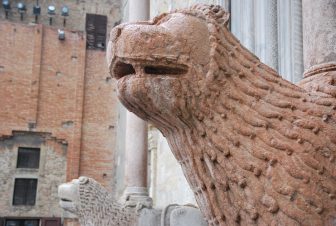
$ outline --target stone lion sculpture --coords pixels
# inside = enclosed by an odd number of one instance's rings
[[[164,226],[207,226],[200,212],[197,208],[189,206],[169,205],[163,211],[156,209],[136,207],[137,208],[128,207],[116,201],[106,189],[93,179],[86,177],[80,177],[79,179],[75,179],[68,183],[63,184],[59,186],[58,193],[60,200],[60,206],[65,210],[77,215],[81,226]]]
[[[115,27],[111,32],[107,56],[110,72],[117,81],[119,99],[130,110],[143,119],[152,122],[166,137],[175,156],[181,165],[202,212],[210,225],[302,225],[309,226],[336,225],[336,174],[335,155],[336,149],[335,102],[336,90],[335,83],[336,73],[327,69],[312,70],[298,86],[284,80],[273,70],[267,66],[240,44],[227,28],[229,15],[219,6],[195,5],[190,8],[163,14],[148,22],[128,23]]]
[[[125,207],[117,202],[108,191],[93,179],[86,177],[80,177],[79,179],[75,179],[68,183],[60,185],[58,190],[60,201],[60,206],[64,209],[78,216],[81,226],[107,226],[120,225],[131,226],[135,225],[137,216],[136,211],[132,208]]]

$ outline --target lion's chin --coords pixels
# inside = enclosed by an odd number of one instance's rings
[[[76,208],[74,203],[72,201],[64,200],[60,200],[59,204],[61,208],[63,208],[65,210],[74,214],[77,214]]]
[[[79,180],[77,179],[75,179],[70,182],[59,185],[58,190],[58,195],[60,199],[60,201],[59,203],[60,207],[69,212],[76,214],[76,203],[78,203],[77,198],[78,200]]]
[[[160,130],[164,124],[166,128],[174,124],[181,123],[175,115],[176,112],[180,112],[179,107],[178,96],[181,92],[175,92],[180,87],[179,81],[175,77],[163,76],[152,76],[136,78],[135,76],[131,77],[126,76],[118,80],[117,87],[117,94],[120,101],[128,110],[136,115],[140,118],[146,121],[149,121]],[[173,90],[170,92],[165,92],[165,90]]]
[[[122,104],[130,111],[134,113],[140,117],[141,118],[145,120],[147,119],[147,115],[145,112],[146,107],[148,103],[148,94],[146,88],[146,79],[126,76],[126,77],[121,78],[118,80],[117,87],[117,95]]]
[[[137,103],[146,102],[143,100],[146,100],[149,94],[148,91],[148,87],[153,83],[152,78],[148,77],[141,77],[137,75],[129,75],[118,79],[117,84],[117,91],[118,97],[119,97],[127,102],[133,102]]]

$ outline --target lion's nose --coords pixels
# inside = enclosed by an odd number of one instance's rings
[[[131,64],[120,61],[118,61],[115,65],[113,71],[112,70],[113,76],[117,79],[119,79],[123,77],[129,75],[137,73],[133,65]]]

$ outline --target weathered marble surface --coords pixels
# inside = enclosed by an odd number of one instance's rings
[[[192,206],[169,205],[163,210],[144,207],[140,202],[136,207],[131,207],[120,203],[114,199],[108,191],[93,179],[85,177],[81,177],[68,183],[63,184],[59,186],[58,193],[60,200],[60,206],[65,210],[77,215],[80,223],[83,226],[166,226],[205,226],[207,225],[202,215],[198,209]]]
[[[336,170],[335,161],[336,139],[335,111],[336,105],[336,89],[333,82],[336,76],[335,72],[329,71],[305,79],[300,87],[282,79],[276,72],[264,64],[239,43],[237,39],[227,30],[228,16],[219,6],[196,5],[191,8],[157,16],[153,21],[123,24],[113,29],[111,33],[107,56],[111,74],[118,80],[118,90],[119,98],[126,107],[140,117],[153,123],[167,138],[175,156],[181,164],[188,181],[192,187],[201,210],[211,225],[334,225],[336,220]],[[313,86],[318,80],[318,87]]]
[[[336,70],[336,0],[303,0],[302,2],[303,10],[302,8],[303,16],[303,28],[304,34],[303,38],[304,50],[304,61],[305,69],[308,70],[312,67],[317,65],[329,63],[329,64],[333,64],[333,70]],[[312,43],[317,43],[316,45],[312,45]]]

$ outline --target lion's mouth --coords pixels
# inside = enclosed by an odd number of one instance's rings
[[[126,76],[136,75],[140,77],[146,77],[146,75],[152,76],[159,75],[180,76],[186,74],[188,71],[188,66],[181,64],[174,63],[170,62],[159,62],[134,60],[130,60],[126,61],[119,59],[112,68],[113,75],[117,80]]]
[[[69,212],[75,214],[77,214],[75,203],[68,199],[64,199],[62,198],[59,203],[60,207]]]

